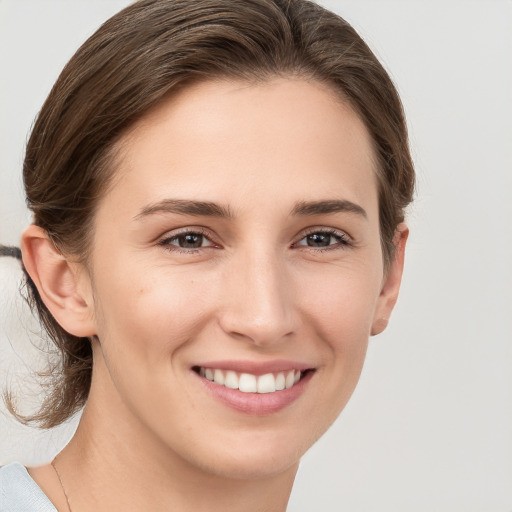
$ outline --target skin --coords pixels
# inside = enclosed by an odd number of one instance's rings
[[[360,118],[325,86],[313,81],[278,78],[259,84],[228,81],[202,82],[166,99],[141,119],[123,138],[115,183],[101,200],[95,219],[92,253],[86,267],[56,252],[41,229],[30,225],[23,237],[24,261],[46,304],[63,327],[77,336],[97,336],[93,342],[94,368],[90,397],[75,437],[55,460],[74,512],[83,510],[284,511],[301,456],[330,426],[351,397],[363,365],[369,336],[383,331],[398,296],[407,230],[403,224],[397,227],[395,256],[385,273],[379,235],[378,204],[372,141]],[[192,367],[203,362],[229,359],[264,362],[281,359],[303,362],[315,370],[300,397],[282,410],[268,415],[248,415],[227,407],[207,394]],[[229,217],[160,211],[154,206],[169,199],[211,201],[230,211]],[[68,509],[53,468],[46,466],[29,470],[61,511]],[[366,212],[292,213],[301,202],[349,201]],[[202,232],[202,248],[181,248],[177,235],[186,231]],[[312,233],[329,246],[310,246]]]

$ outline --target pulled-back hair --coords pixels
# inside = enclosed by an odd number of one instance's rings
[[[307,0],[140,0],[110,18],[80,48],[65,67],[40,111],[28,142],[23,170],[28,205],[34,216],[34,223],[44,229],[56,247],[64,254],[86,263],[91,246],[93,218],[99,201],[110,183],[114,170],[116,144],[130,126],[167,94],[194,82],[217,78],[230,78],[251,81],[265,81],[277,76],[291,76],[316,80],[326,84],[360,116],[372,138],[376,155],[381,239],[384,264],[388,265],[393,256],[393,238],[397,226],[404,218],[404,210],[411,200],[414,186],[414,172],[408,146],[407,131],[401,102],[390,78],[369,48],[350,25],[340,17]],[[92,371],[92,352],[90,340],[69,335],[54,319],[42,301],[34,284],[27,274],[31,302],[48,333],[62,355],[62,367],[53,375],[52,390],[37,413],[29,417],[18,416],[23,422],[34,421],[46,428],[60,424],[83,406],[88,396]]]

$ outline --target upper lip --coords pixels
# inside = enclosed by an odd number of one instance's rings
[[[284,372],[292,370],[297,370],[302,371],[314,369],[312,365],[302,362],[279,359],[281,360],[260,361],[258,362],[246,360],[225,360],[202,362],[193,366],[196,368],[200,367],[213,369],[228,370],[234,371],[240,373],[247,373],[255,375],[262,375],[270,373],[275,373]]]

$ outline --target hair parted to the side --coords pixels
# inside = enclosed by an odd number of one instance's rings
[[[407,130],[401,103],[392,81],[373,53],[350,25],[340,17],[307,0],[140,0],[110,18],[80,48],[65,67],[38,115],[27,146],[23,172],[28,204],[34,215],[34,223],[45,229],[55,246],[64,254],[86,263],[91,246],[93,218],[98,202],[108,187],[115,169],[115,145],[131,125],[168,93],[192,82],[217,78],[265,81],[277,76],[291,76],[317,80],[328,85],[359,114],[372,137],[376,153],[382,247],[385,265],[393,258],[393,239],[397,225],[404,220],[404,210],[413,198],[414,170],[408,146]],[[55,321],[42,301],[35,286],[27,275],[31,301],[47,331],[62,355],[62,369],[55,376],[53,389],[37,414],[18,419],[48,428],[62,423],[85,404],[91,382],[92,354],[90,339],[71,336]]]

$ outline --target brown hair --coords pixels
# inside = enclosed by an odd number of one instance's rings
[[[28,205],[34,214],[34,223],[45,229],[56,247],[65,254],[86,261],[91,242],[91,227],[95,209],[113,174],[114,146],[126,129],[166,94],[193,81],[222,77],[259,81],[282,74],[315,79],[327,84],[360,115],[373,139],[376,153],[382,247],[385,264],[389,263],[393,255],[395,227],[404,219],[404,209],[411,202],[414,185],[414,171],[408,147],[407,132],[402,106],[392,81],[373,53],[350,25],[340,17],[307,0],[140,0],[109,19],[82,45],[63,70],[40,112],[28,142],[23,171]],[[53,318],[42,301],[34,284],[27,275],[31,304],[36,308],[43,324],[62,355],[62,368],[53,376],[52,387],[39,412],[29,417],[18,417],[23,421],[34,421],[47,428],[60,424],[83,406],[88,396],[92,370],[92,354],[90,340],[69,335]]]

